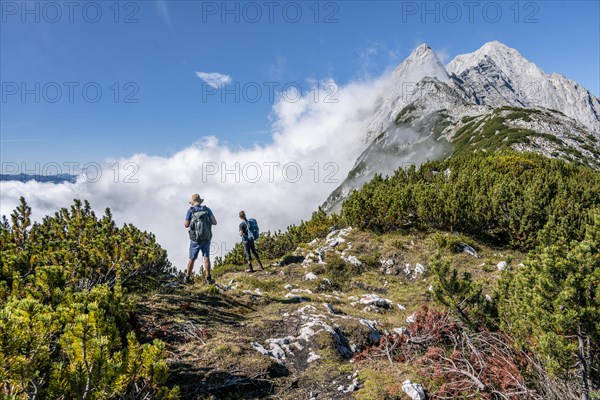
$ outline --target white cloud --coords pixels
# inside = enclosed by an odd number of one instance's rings
[[[445,65],[450,59],[450,55],[447,49],[445,48],[440,49],[434,50],[434,51],[441,63]]]
[[[159,16],[162,18],[166,25],[171,26],[171,21],[166,0],[156,0],[155,3]]]
[[[125,159],[105,160],[102,167],[102,177],[98,182],[92,183],[81,180],[74,184],[43,184],[35,182],[0,182],[0,212],[7,216],[15,207],[22,194],[33,208],[33,218],[39,220],[46,214],[52,214],[61,207],[68,207],[74,198],[88,199],[97,214],[102,214],[105,207],[110,207],[118,224],[132,223],[142,229],[154,232],[160,244],[168,250],[170,260],[180,269],[184,268],[187,258],[188,244],[187,232],[183,225],[190,195],[198,191],[214,212],[218,222],[213,232],[213,255],[224,255],[238,240],[238,212],[243,209],[251,216],[257,219],[263,231],[283,229],[308,217],[344,179],[358,156],[364,149],[364,138],[368,120],[372,114],[375,100],[389,77],[385,76],[377,79],[351,83],[340,88],[335,97],[336,103],[324,102],[325,96],[307,92],[295,103],[280,100],[273,105],[272,143],[244,149],[221,144],[216,137],[203,137],[192,145],[168,157],[135,154]],[[124,183],[124,179],[133,169],[124,170],[126,163],[133,163],[140,168],[134,177],[138,183]],[[119,163],[120,173],[116,180],[114,165],[115,161]],[[302,173],[296,181],[296,169]]]
[[[223,74],[216,72],[210,73],[198,71],[197,70],[196,75],[210,86],[217,89],[232,82],[232,78],[228,75]]]
[[[271,63],[267,68],[268,72],[268,78],[274,81],[278,81],[283,80],[287,65],[286,66],[287,62],[286,58],[282,56],[278,56],[275,62]]]

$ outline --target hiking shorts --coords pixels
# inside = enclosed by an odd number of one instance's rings
[[[211,241],[209,240],[207,241],[198,242],[194,241],[190,241],[189,252],[189,260],[196,260],[201,250],[203,257],[210,257],[210,247]]]

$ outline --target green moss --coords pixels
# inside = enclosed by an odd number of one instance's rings
[[[366,369],[359,372],[359,380],[363,383],[361,388],[354,394],[354,398],[358,400],[399,400],[405,398],[402,388],[402,382],[405,377],[398,370],[401,365],[394,365],[397,367],[393,370],[383,370],[379,368]]]
[[[259,278],[251,275],[243,275],[238,277],[238,279],[247,290],[253,290],[257,288],[263,292],[269,292],[271,293],[281,291],[281,285],[279,281],[275,279],[270,279],[263,276]]]

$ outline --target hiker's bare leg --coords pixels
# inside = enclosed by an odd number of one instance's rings
[[[191,259],[189,261],[188,259],[187,270],[187,276],[190,277],[192,276],[192,271],[194,266],[195,260]]]
[[[204,268],[205,278],[211,277],[211,267],[210,258],[208,257],[203,257],[204,261]]]

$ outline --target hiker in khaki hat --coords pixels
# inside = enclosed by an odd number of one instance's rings
[[[189,249],[189,260],[187,266],[186,282],[191,282],[194,264],[200,252],[202,252],[204,267],[204,271],[206,282],[212,284],[214,282],[211,276],[210,251],[210,247],[212,235],[212,225],[216,225],[217,221],[209,207],[201,204],[205,201],[197,194],[193,194],[189,202],[191,206],[187,212],[184,225],[189,231],[190,242]]]

